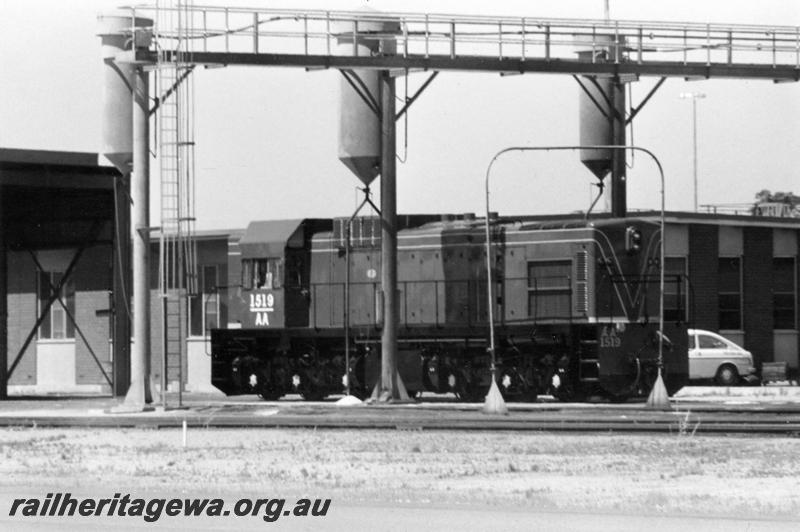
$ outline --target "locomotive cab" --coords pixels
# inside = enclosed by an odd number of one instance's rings
[[[283,220],[270,222],[251,222],[239,243],[240,256],[232,256],[231,270],[240,272],[240,279],[232,279],[232,283],[241,286],[240,294],[231,301],[233,315],[238,317],[242,328],[278,330],[288,327],[303,327],[308,325],[310,253],[308,243],[314,232],[320,230],[319,226],[324,223],[318,220]]]
[[[315,231],[329,229],[330,222],[315,220],[252,221],[238,243],[239,253],[229,253],[229,285],[237,288],[229,290],[229,315],[231,319],[226,328],[212,330],[212,384],[227,394],[257,393],[267,398],[276,398],[291,390],[292,372],[288,356],[291,347],[283,341],[286,328],[300,328],[308,326],[310,252],[308,243]]]
[[[248,296],[244,301],[248,306],[248,312],[244,314],[243,327],[263,327],[283,325],[285,320],[284,307],[283,272],[285,268],[284,259],[280,257],[271,257],[267,258],[242,258],[242,292]]]

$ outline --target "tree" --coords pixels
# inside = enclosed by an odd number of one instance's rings
[[[763,189],[755,194],[755,201],[751,210],[752,215],[791,217],[800,217],[800,197],[791,192],[783,192],[777,191],[773,193],[767,189]]]
[[[762,189],[762,190],[757,193],[756,193],[755,197],[756,201],[757,204],[771,201],[771,193],[770,191],[766,189]]]
[[[777,191],[773,193],[767,189],[763,189],[755,194],[755,204],[768,203],[783,203],[791,205],[794,207],[800,204],[800,196],[795,195],[793,192],[785,192]]]

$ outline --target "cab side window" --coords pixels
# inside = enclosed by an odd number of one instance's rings
[[[268,288],[272,288],[273,275],[271,271],[269,271],[266,260],[259,260],[255,262],[253,285],[255,289]]]
[[[242,275],[242,284],[245,289],[280,289],[283,285],[283,259],[277,258],[271,258],[267,259],[247,259],[243,260]]]

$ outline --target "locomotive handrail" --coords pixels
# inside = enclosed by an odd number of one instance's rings
[[[613,251],[613,246],[607,234],[602,231],[597,232],[603,237],[610,251],[618,270],[622,271],[622,268],[616,255]],[[603,256],[604,260],[609,260],[599,241],[597,242],[599,250]],[[631,301],[632,299],[629,288],[626,284],[622,284],[624,288],[627,293],[628,301]],[[618,291],[618,296],[620,297]]]
[[[608,150],[612,149],[640,151],[650,156],[654,161],[658,169],[661,183],[660,244],[660,276],[659,299],[659,333],[663,335],[664,317],[664,308],[665,232],[665,179],[662,165],[656,156],[648,149],[636,146],[608,144],[601,145],[565,145],[543,146],[514,146],[505,148],[497,152],[491,160],[487,168],[485,178],[485,234],[488,304],[489,328],[490,337],[489,348],[491,356],[491,374],[493,385],[496,381],[496,355],[493,311],[495,304],[493,297],[492,283],[491,252],[489,185],[491,170],[496,160],[504,154],[512,152],[543,151],[573,151],[587,149],[599,149]],[[663,340],[659,340],[658,357],[658,380],[653,389],[655,391],[659,385],[663,388],[662,372],[663,368]],[[653,403],[657,406],[663,406],[660,398],[656,398]]]

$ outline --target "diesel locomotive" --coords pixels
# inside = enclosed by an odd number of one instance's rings
[[[648,394],[657,376],[659,344],[662,348],[664,381],[670,394],[686,384],[688,369],[684,278],[678,274],[665,276],[664,330],[659,330],[660,228],[649,219],[631,217],[542,221],[494,217],[491,221],[491,263],[495,301],[488,301],[484,219],[471,216],[414,216],[398,216],[398,288],[399,292],[398,371],[410,395],[421,392],[452,393],[464,400],[482,400],[491,384],[487,307],[494,304],[498,388],[508,400],[533,401],[539,394],[551,394],[562,400],[574,401],[600,395],[615,401]],[[348,388],[353,395],[368,396],[380,373],[382,312],[380,237],[379,219],[355,218],[348,232],[346,219],[314,219],[252,222],[229,257],[228,324],[211,332],[212,384],[228,395],[256,393],[268,400],[294,392],[314,401]]]

